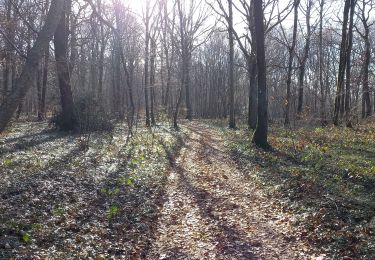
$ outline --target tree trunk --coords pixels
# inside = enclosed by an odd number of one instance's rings
[[[48,74],[49,56],[49,46],[48,46],[45,52],[43,68],[42,85],[41,99],[40,100],[39,108],[41,119],[42,120],[44,120],[46,117],[46,94],[47,90]]]
[[[285,107],[285,118],[284,125],[289,127],[290,123],[290,115],[291,95],[291,88],[292,68],[294,55],[294,51],[296,43],[297,32],[298,20],[298,9],[300,1],[301,0],[295,0],[294,3],[294,18],[293,33],[291,46],[289,46],[289,56],[287,74],[286,90],[287,90],[286,96]]]
[[[350,11],[350,15],[348,32],[346,61],[346,79],[345,100],[345,116],[346,126],[348,127],[352,127],[352,125],[350,115],[351,106],[350,102],[351,88],[351,54],[353,42],[353,31],[354,15],[356,3],[356,0],[351,0]]]
[[[340,58],[338,75],[337,80],[337,88],[335,100],[335,106],[333,123],[337,126],[339,123],[339,116],[343,109],[341,109],[345,107],[343,106],[344,102],[344,85],[346,65],[347,56],[346,58],[347,52],[346,48],[347,44],[347,26],[351,0],[346,0],[345,2],[343,20],[342,32],[342,36],[340,50]]]
[[[13,49],[11,45],[8,41],[5,41],[5,64],[3,74],[4,81],[3,82],[3,96],[6,97],[9,91],[12,89],[13,81],[12,82],[14,72],[13,69]],[[5,4],[6,12],[6,19],[7,25],[6,30],[7,38],[11,41],[15,40],[14,39],[14,33],[15,29],[13,24],[12,13],[12,4],[11,0],[7,0]]]
[[[151,39],[151,48],[150,67],[150,109],[151,123],[154,127],[156,124],[154,112],[155,92],[155,73],[156,67],[155,69],[156,50],[156,43],[154,39]]]
[[[229,11],[228,20],[229,45],[229,75],[228,79],[229,91],[229,128],[235,128],[236,126],[235,119],[234,94],[235,90],[234,81],[234,51],[233,20],[232,0],[228,0],[228,7]]]
[[[186,106],[187,110],[186,119],[189,119],[187,120],[191,121],[193,117],[193,112],[190,94],[190,73],[189,69],[190,61],[190,54],[188,49],[185,49],[185,54],[183,55],[184,63],[183,73],[185,78],[184,84],[185,90]],[[187,46],[187,44],[184,45]]]
[[[366,17],[365,6],[366,8],[366,2],[364,1],[361,3],[363,4],[362,9],[361,20],[365,31],[363,35],[361,34],[365,44],[364,61],[362,70],[363,72],[362,84],[363,88],[362,93],[362,118],[370,117],[372,113],[370,94],[369,85],[369,69],[371,58],[371,48],[369,36],[370,32],[370,27],[368,23],[368,17]]]
[[[0,132],[4,130],[22,100],[25,96],[31,85],[30,83],[35,81],[37,65],[49,43],[58,25],[63,9],[64,4],[63,1],[57,0],[53,0],[44,25],[37,38],[33,46],[28,53],[27,58],[20,75],[17,79],[14,87],[9,95],[7,95],[5,100],[0,107]]]
[[[246,62],[251,63],[246,67],[248,67],[249,83],[249,101],[248,110],[249,108],[248,115],[248,124],[249,128],[254,130],[256,129],[257,121],[257,87],[256,80],[257,70],[256,59],[255,55],[251,55],[250,58],[251,59]]]
[[[256,52],[257,58],[258,80],[258,115],[257,126],[252,140],[254,144],[260,147],[265,149],[269,149],[270,147],[267,140],[268,136],[268,104],[267,95],[266,76],[266,72],[264,34],[263,11],[262,4],[262,0],[253,0],[254,8],[254,20],[255,30]]]
[[[144,90],[145,100],[146,120],[146,126],[150,128],[150,120],[149,101],[149,95],[148,91],[149,87],[149,45],[150,38],[149,31],[149,18],[150,20],[149,13],[149,1],[147,0],[146,3],[147,7],[146,5],[145,30],[145,51],[144,76]]]
[[[310,17],[312,2],[312,0],[309,0],[307,4],[306,15],[306,29],[307,31],[306,36],[306,40],[304,48],[304,52],[300,66],[300,70],[298,84],[299,82],[298,93],[298,99],[297,112],[300,116],[303,110],[304,87],[304,80],[306,68],[306,64],[308,59],[310,46],[311,30],[310,21]]]
[[[319,17],[320,21],[319,28],[319,74],[320,94],[321,94],[320,101],[320,117],[321,125],[324,126],[327,124],[326,119],[325,110],[326,102],[325,87],[323,79],[324,60],[323,47],[323,15],[325,0],[321,0],[320,4]]]
[[[71,4],[71,0],[64,0],[64,9],[55,33],[54,38],[55,53],[56,65],[58,80],[60,92],[61,105],[62,107],[61,130],[66,131],[73,130],[75,126],[74,110],[74,106],[70,78],[70,73],[68,61],[67,59],[68,55],[68,50],[69,20],[69,12]]]

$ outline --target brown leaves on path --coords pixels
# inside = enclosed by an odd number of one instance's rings
[[[238,170],[224,147],[222,132],[198,123],[190,123],[185,125],[192,133],[177,158],[171,159],[172,169],[166,188],[165,201],[158,221],[156,234],[147,258],[152,259],[315,259],[312,249],[304,242],[293,236],[293,230],[288,220],[293,217],[262,193],[261,189],[256,187],[246,175]],[[321,255],[319,259],[324,259]]]

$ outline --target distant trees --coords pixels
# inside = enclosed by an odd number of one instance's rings
[[[157,121],[167,119],[178,129],[178,118],[227,118],[229,127],[234,127],[246,119],[249,129],[255,129],[254,142],[263,147],[267,146],[267,122],[283,123],[291,127],[307,122],[325,125],[332,119],[333,124],[350,126],[359,120],[371,118],[374,110],[374,93],[375,76],[371,69],[374,64],[372,49],[374,42],[371,36],[374,31],[374,4],[372,0],[346,0],[342,2],[302,0],[237,1],[229,0],[166,0],[144,1],[143,14],[134,14],[133,2],[94,0],[64,0],[63,14],[55,30],[46,22],[55,2],[32,0],[28,1],[7,0],[0,2],[0,93],[2,130],[14,114],[43,121],[53,114],[61,114],[62,129],[69,130],[75,127],[74,102],[83,99],[89,99],[113,119],[126,120],[130,132],[139,120],[144,120],[147,126],[156,125]],[[53,47],[45,37],[36,55],[34,46],[39,46],[44,26],[53,34]],[[333,7],[341,11],[336,19],[331,19]],[[262,28],[259,19],[260,11],[264,14]],[[31,83],[17,88],[26,82]]]

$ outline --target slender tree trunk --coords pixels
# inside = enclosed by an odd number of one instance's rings
[[[298,11],[300,0],[295,0],[294,3],[294,18],[293,33],[291,46],[289,46],[289,55],[288,66],[287,75],[286,90],[285,113],[285,118],[284,125],[289,127],[290,123],[290,116],[291,94],[291,84],[293,68],[294,51],[296,43],[297,32],[298,20]]]
[[[104,58],[106,47],[106,42],[104,32],[104,28],[103,23],[102,21],[98,21],[99,25],[99,34],[100,38],[98,40],[98,45],[100,44],[99,52],[98,67],[98,80],[97,99],[98,99],[100,104],[102,103],[103,97],[103,90],[104,70]],[[97,4],[97,8],[99,17],[103,16],[102,15],[102,2],[103,1],[99,0]]]
[[[343,112],[344,104],[344,84],[346,67],[347,61],[346,63],[347,57],[346,58],[347,52],[346,48],[347,44],[347,26],[351,0],[346,0],[345,2],[343,20],[342,32],[342,36],[340,50],[340,58],[338,75],[337,80],[337,88],[335,100],[335,106],[333,123],[337,126],[339,123],[339,115]]]
[[[267,97],[266,74],[265,52],[264,27],[263,16],[262,0],[253,0],[254,8],[254,20],[255,30],[256,52],[257,58],[258,80],[258,115],[257,126],[253,138],[253,143],[258,146],[265,149],[269,149],[270,147],[267,140],[268,136],[268,102]]]
[[[310,47],[311,30],[310,21],[310,17],[312,2],[312,0],[309,0],[307,4],[306,15],[306,31],[307,29],[306,35],[306,39],[304,48],[304,52],[300,66],[300,70],[298,84],[299,84],[298,91],[298,98],[297,113],[300,115],[303,111],[304,86],[304,80],[306,68],[306,64],[308,59]]]
[[[30,83],[35,81],[37,65],[49,43],[58,25],[63,9],[64,2],[57,0],[53,0],[50,7],[46,20],[42,29],[39,33],[34,45],[27,54],[27,58],[19,77],[17,79],[14,87],[9,95],[7,95],[5,100],[0,107],[0,132],[4,130],[22,100],[25,96],[31,85]]]
[[[171,71],[170,63],[171,65],[172,59],[170,62],[170,56],[168,42],[168,37],[167,30],[169,25],[168,24],[168,16],[167,5],[168,1],[166,0],[164,1],[163,10],[164,19],[163,24],[163,48],[165,56],[166,79],[165,94],[164,92],[163,99],[163,106],[166,108],[168,105],[170,89]],[[174,21],[173,19],[172,26],[173,27],[174,25]],[[171,32],[172,33],[173,32],[173,28],[172,28]],[[174,15],[173,18],[174,20]],[[173,49],[173,44],[172,47]]]
[[[362,118],[370,117],[372,113],[370,94],[369,85],[369,69],[371,58],[371,48],[369,36],[370,32],[370,28],[368,24],[368,17],[366,17],[366,13],[365,10],[366,6],[366,2],[364,1],[361,3],[363,4],[362,9],[361,20],[365,31],[363,35],[361,34],[365,44],[364,60],[362,69],[363,73],[362,84],[363,88],[362,93]]]
[[[325,0],[321,0],[320,3],[319,17],[320,21],[319,28],[319,75],[320,95],[321,93],[320,102],[320,117],[321,125],[324,126],[327,124],[326,119],[325,110],[326,102],[325,87],[323,77],[324,62],[323,43],[323,14],[325,2]]]
[[[155,117],[154,112],[155,92],[155,70],[156,48],[156,43],[154,39],[151,39],[151,48],[150,67],[150,96],[151,94],[150,101],[150,109],[151,123],[153,126],[156,125]]]
[[[229,91],[229,128],[234,128],[236,127],[235,118],[235,110],[234,101],[235,103],[234,97],[235,93],[234,78],[234,49],[233,20],[232,0],[227,0],[228,2],[228,7],[229,11],[228,18],[228,23],[229,45],[229,75],[228,79]]]
[[[352,127],[352,124],[350,116],[351,104],[350,100],[351,90],[351,54],[353,42],[353,31],[354,15],[356,3],[356,0],[351,0],[350,11],[350,15],[348,33],[346,61],[346,79],[345,100],[345,114],[346,126],[348,127]]]
[[[11,45],[8,41],[5,41],[5,64],[3,73],[4,83],[3,88],[3,92],[4,98],[8,93],[12,88],[13,82],[13,80],[12,82],[14,72],[13,69],[13,52],[14,52]],[[6,30],[7,38],[11,41],[15,40],[14,39],[14,27],[12,15],[12,4],[11,0],[7,0],[5,4],[6,10],[6,17],[7,25]]]
[[[365,41],[365,60],[363,66],[363,92],[364,108],[362,112],[362,116],[365,117],[370,117],[372,113],[369,85],[369,68],[371,56],[371,52],[369,38],[369,31],[368,28],[366,33],[367,37]]]
[[[190,86],[190,72],[189,68],[190,62],[190,54],[188,49],[185,50],[184,59],[185,59],[184,64],[184,75],[185,79],[184,83],[185,91],[186,105],[187,111],[186,120],[187,118],[190,122],[192,120],[193,116],[193,110],[191,101]]]
[[[149,1],[147,0],[146,3],[146,10],[145,25],[146,29],[145,34],[145,51],[144,72],[144,91],[145,99],[146,119],[146,127],[150,127],[150,119],[149,98],[149,91],[148,93],[149,87],[149,43],[150,39],[149,30],[149,18],[150,20],[149,13]]]

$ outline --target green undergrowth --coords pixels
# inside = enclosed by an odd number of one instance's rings
[[[274,152],[266,152],[256,148],[251,144],[252,132],[247,130],[224,130],[228,146],[232,152],[233,157],[244,170],[265,190],[274,198],[278,198],[283,209],[292,211],[297,216],[294,223],[296,227],[298,239],[304,239],[316,246],[324,249],[328,253],[339,258],[345,256],[367,259],[373,259],[375,255],[375,241],[374,237],[375,227],[375,124],[368,124],[354,129],[330,127],[322,128],[301,128],[293,130],[282,128],[271,128],[269,141],[274,148]]]

